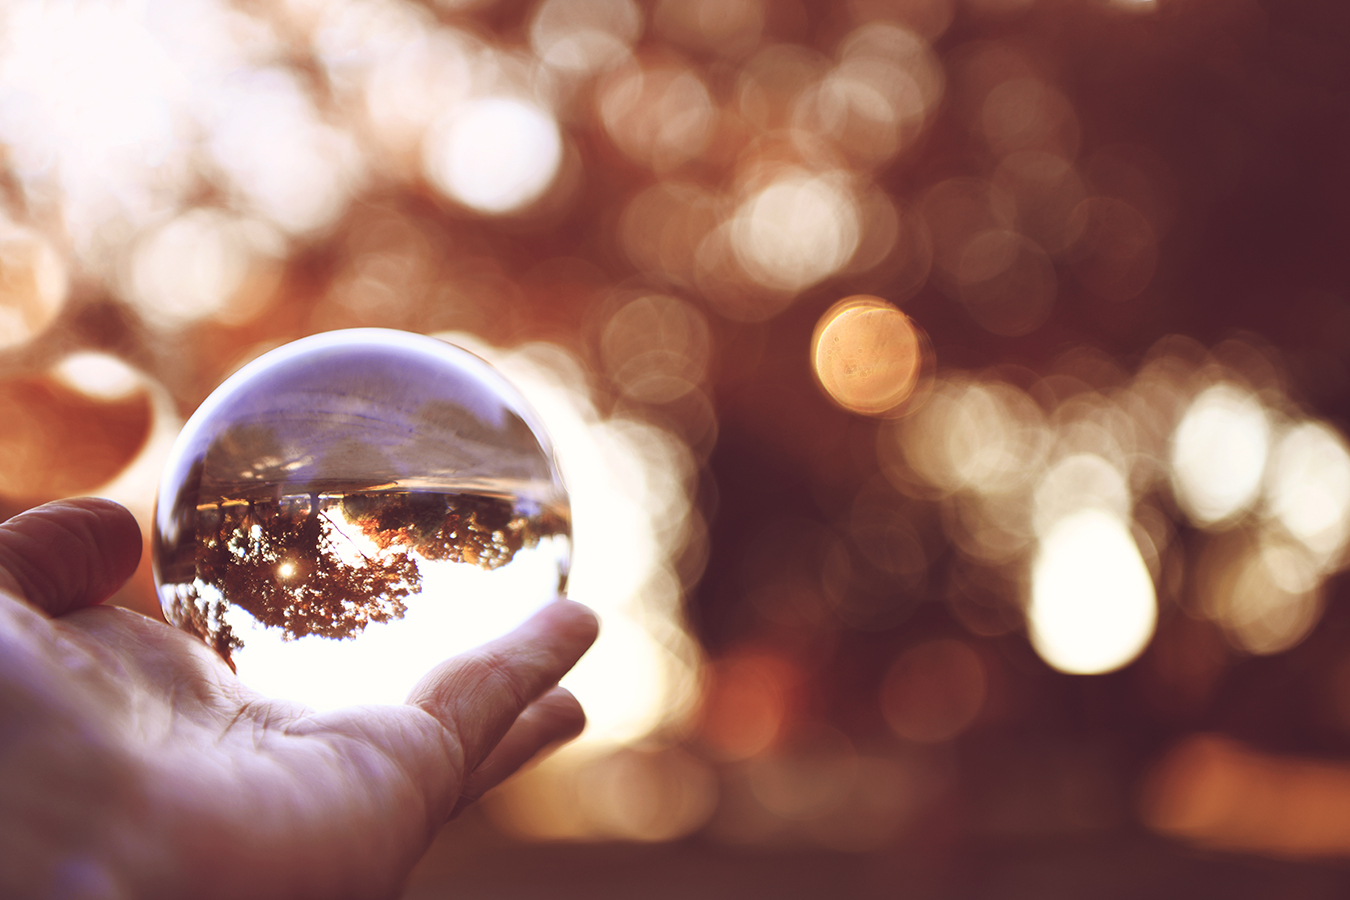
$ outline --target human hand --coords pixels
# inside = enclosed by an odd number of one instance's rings
[[[45,505],[0,524],[0,896],[81,898],[228,897],[393,897],[441,824],[546,747],[580,732],[585,717],[573,696],[555,684],[594,641],[598,624],[589,609],[564,599],[550,605],[510,635],[440,665],[425,677],[404,706],[350,708],[322,714],[260,696],[241,685],[223,661],[196,638],[126,609],[100,606],[135,570],[142,549],[139,529],[128,511],[107,501],[84,499]]]

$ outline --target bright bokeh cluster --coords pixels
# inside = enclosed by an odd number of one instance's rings
[[[1350,519],[1350,451],[1337,429],[1299,410],[1276,386],[1259,383],[1269,370],[1254,364],[1244,371],[1241,360],[1260,359],[1259,347],[1235,342],[1209,353],[1180,339],[1161,342],[1138,371],[1129,376],[1090,354],[1068,354],[1060,371],[1026,385],[994,373],[942,376],[925,406],[882,430],[879,449],[884,469],[898,490],[940,504],[948,537],[972,566],[1001,570],[1009,598],[1019,597],[1033,644],[1046,662],[1068,673],[1099,673],[1123,667],[1149,645],[1161,599],[1219,624],[1237,647],[1257,654],[1284,651],[1306,636],[1320,614],[1321,584],[1343,567]],[[994,633],[1015,625],[1018,615],[998,616],[958,592],[949,602],[971,629]],[[1200,532],[1194,542],[1181,539],[1187,527]]]

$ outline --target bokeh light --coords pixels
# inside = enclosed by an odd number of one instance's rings
[[[1041,657],[1061,671],[1089,674],[1107,672],[1125,665],[1141,652],[1153,634],[1157,616],[1155,594],[1149,573],[1128,530],[1118,518],[1091,508],[1065,517],[1044,537],[1032,576],[1032,592],[1028,615],[1032,641]]]
[[[678,46],[697,51],[711,51],[734,58],[754,49],[761,36],[766,12],[764,0],[658,0],[655,6],[654,27],[663,36]]]
[[[228,321],[246,320],[256,310],[247,302],[240,303],[241,290],[252,273],[283,255],[284,242],[279,234],[265,223],[232,216],[217,210],[193,209],[148,233],[134,249],[126,267],[127,292],[147,320],[172,329],[208,316]]]
[[[493,215],[514,212],[537,200],[554,181],[562,160],[562,141],[553,117],[534,103],[510,97],[487,97],[466,102],[450,112],[428,132],[424,146],[424,164],[427,176],[445,195],[475,210]]]
[[[119,358],[108,354],[89,351],[80,351],[65,357],[50,371],[55,381],[88,396],[109,401],[125,399],[144,388],[144,378]]]
[[[350,135],[324,122],[294,75],[281,69],[260,69],[223,84],[210,115],[211,137],[208,150],[247,204],[288,232],[302,234],[328,226],[344,209],[363,174],[364,164]]]
[[[817,51],[799,44],[771,44],[761,49],[742,69],[739,77],[738,102],[740,114],[757,128],[771,133],[791,124],[796,99],[828,71],[829,59]]]
[[[772,176],[766,185],[753,192],[738,209],[731,228],[731,239],[737,258],[751,278],[763,287],[788,292],[798,292],[832,275],[847,263],[859,244],[859,216],[856,202],[842,173],[814,173],[790,167]]]
[[[1320,572],[1315,560],[1300,547],[1276,541],[1265,541],[1231,561],[1229,572],[1217,583],[1221,590],[1212,594],[1210,611],[1234,636],[1238,644],[1251,652],[1261,654],[1277,653],[1292,647],[1308,634],[1321,611]]]
[[[1152,775],[1144,801],[1144,820],[1156,831],[1214,849],[1251,852],[1278,857],[1344,856],[1350,852],[1350,829],[1340,809],[1350,796],[1350,772],[1344,764],[1270,755],[1215,734],[1191,735],[1173,748]]]
[[[818,321],[813,341],[813,363],[816,376],[831,399],[850,411],[872,415],[885,414],[902,405],[916,391],[923,366],[932,363],[921,334],[905,314],[876,297],[853,297],[839,302]]]
[[[600,97],[600,115],[611,138],[628,156],[662,174],[698,156],[708,144],[716,119],[716,111],[706,88],[698,74],[691,69],[674,67],[642,67],[636,65],[613,75]]]
[[[1332,563],[1338,562],[1350,529],[1350,454],[1344,438],[1323,423],[1303,422],[1291,428],[1281,436],[1273,452],[1268,479],[1269,504],[1274,517],[1293,535],[1320,559]]]
[[[0,222],[0,347],[14,347],[34,338],[54,321],[66,297],[68,276],[65,266],[50,243],[32,231]]]
[[[655,294],[636,298],[626,303],[610,317],[601,334],[600,349],[604,367],[614,385],[625,395],[646,402],[663,403],[675,400],[696,389],[705,377],[711,351],[710,331],[705,318],[697,309],[673,296]]]
[[[1195,397],[1178,426],[1173,440],[1172,459],[1175,487],[1179,500],[1196,521],[1205,525],[1220,523],[1244,511],[1257,498],[1269,449],[1270,427],[1266,414],[1258,400],[1248,392],[1229,384],[1219,384],[1208,388]]]
[[[797,126],[829,138],[839,151],[861,166],[869,167],[884,163],[906,149],[916,140],[931,110],[941,98],[944,78],[925,41],[911,32],[890,24],[874,23],[861,28],[840,42],[838,65],[798,97],[794,117]]]
[[[788,662],[770,653],[742,652],[722,660],[712,669],[710,686],[705,691],[704,706],[700,715],[700,733],[718,758],[733,760],[753,758],[770,748],[778,739],[795,698],[801,691],[800,676]]]
[[[553,68],[584,73],[611,65],[623,59],[642,30],[642,12],[632,0],[545,0],[536,10],[530,29],[530,42],[533,50],[543,62]]]

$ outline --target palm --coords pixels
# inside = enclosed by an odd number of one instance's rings
[[[0,774],[27,774],[0,791],[0,870],[0,890],[5,896],[50,893],[172,895],[191,883],[194,896],[387,896],[394,893],[438,826],[458,807],[498,781],[545,745],[577,731],[580,712],[565,691],[548,689],[593,639],[594,620],[576,604],[556,603],[514,634],[478,652],[443,664],[424,681],[408,706],[356,708],[315,715],[300,707],[261,697],[241,685],[221,660],[195,638],[125,610],[90,605],[52,618],[12,595],[23,595],[49,612],[60,613],[80,600],[52,601],[62,590],[33,584],[2,551],[11,533],[0,532],[0,572],[9,570],[9,596],[0,595]]]

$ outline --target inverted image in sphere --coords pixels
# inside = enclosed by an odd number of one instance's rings
[[[567,496],[547,436],[523,398],[501,375],[476,356],[435,338],[382,329],[356,329],[313,336],[276,349],[247,365],[218,388],[189,420],[175,443],[161,481],[153,531],[154,575],[167,620],[208,643],[252,690],[322,710],[359,703],[402,703],[418,680],[441,660],[506,633],[564,589],[570,556],[570,514]]]

